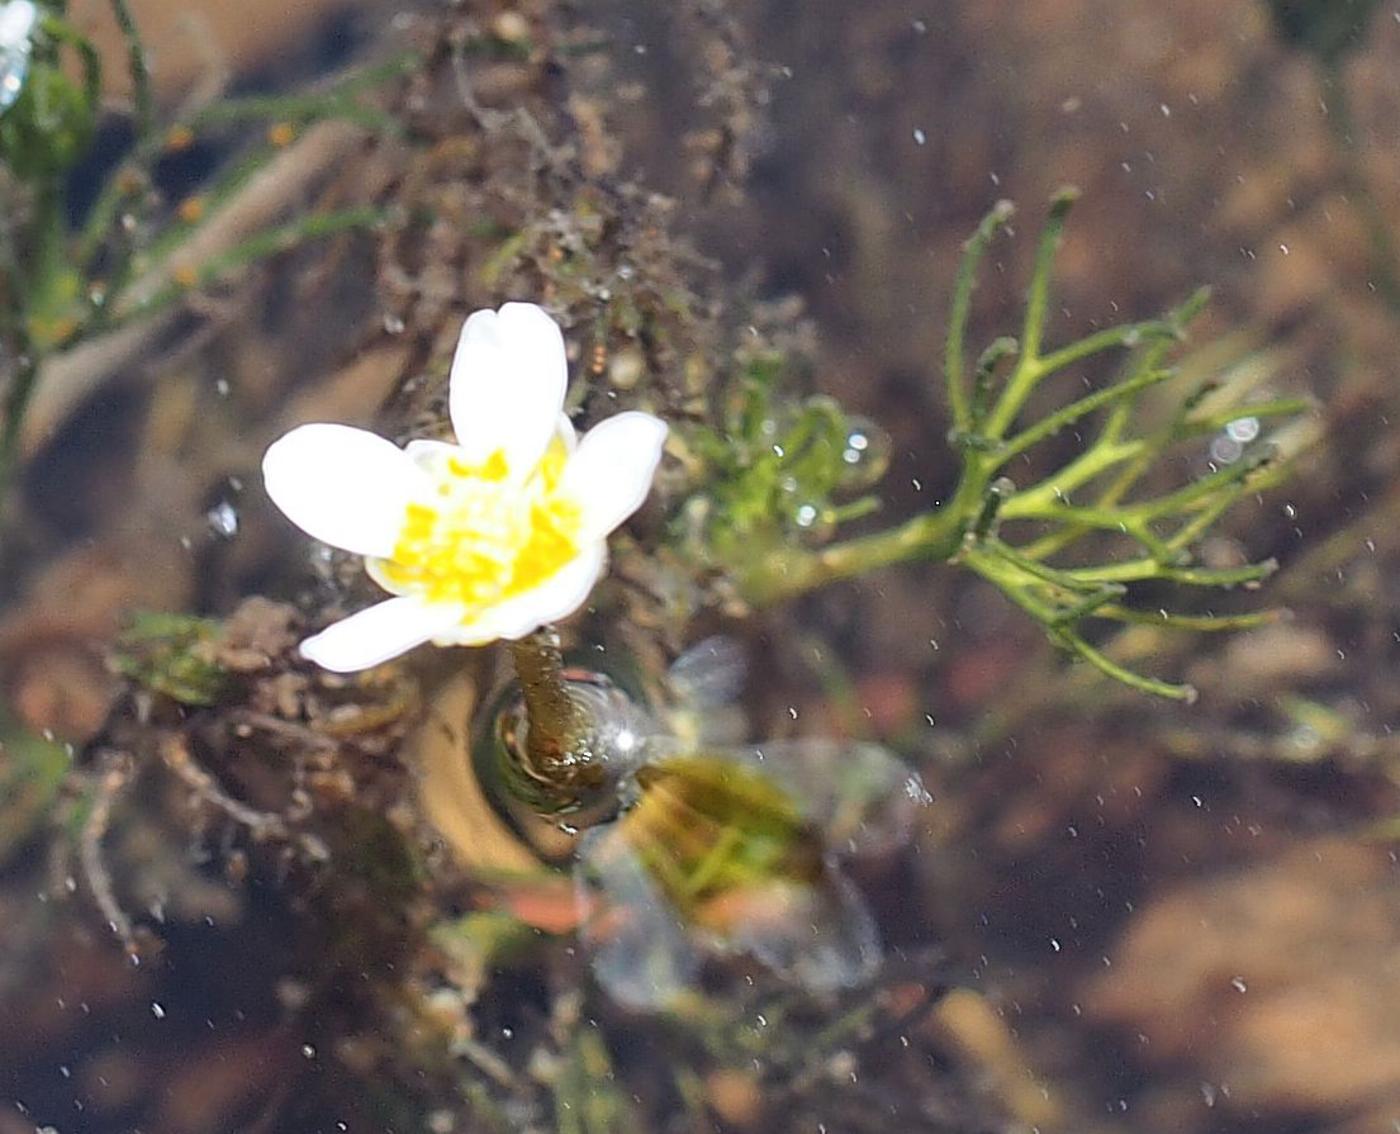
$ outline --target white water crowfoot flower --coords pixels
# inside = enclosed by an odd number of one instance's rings
[[[345,673],[372,667],[429,640],[441,645],[480,645],[499,639],[517,639],[580,608],[604,569],[607,536],[645,501],[668,430],[655,416],[630,410],[605,420],[578,440],[563,410],[568,365],[561,330],[543,309],[525,302],[471,314],[463,328],[451,369],[448,408],[457,443],[414,440],[403,449],[368,431],[331,423],[298,426],[270,446],[262,462],[266,492],[290,520],[316,539],[366,557],[366,570],[381,587],[397,596],[344,619],[302,643],[302,654],[329,670]]]
[[[21,92],[28,69],[32,46],[31,36],[39,18],[39,10],[32,0],[10,0],[0,5],[0,111],[5,110],[17,100]]]

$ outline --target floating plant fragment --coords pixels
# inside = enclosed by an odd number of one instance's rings
[[[509,302],[497,311],[479,310],[463,326],[451,373],[448,407],[457,442],[414,440],[403,449],[368,431],[332,424],[309,424],[294,429],[269,447],[262,464],[267,493],[291,520],[314,538],[365,557],[367,571],[379,585],[396,596],[338,622],[302,644],[303,654],[328,669],[346,673],[378,664],[429,640],[441,645],[480,645],[499,639],[516,640],[579,609],[604,569],[607,536],[640,506],[648,492],[667,432],[662,420],[634,410],[608,418],[579,439],[563,410],[568,364],[560,328],[541,307]]]

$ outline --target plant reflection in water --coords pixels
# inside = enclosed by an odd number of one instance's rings
[[[579,669],[568,670],[570,694],[586,705],[594,724],[589,740],[594,761],[608,772],[596,795],[568,817],[571,824],[587,828],[578,841],[573,874],[583,917],[580,931],[597,981],[618,1003],[647,1010],[673,1006],[700,982],[708,962],[730,957],[751,957],[782,979],[817,994],[855,985],[874,977],[883,953],[875,920],[844,868],[851,860],[888,855],[906,842],[919,812],[932,800],[918,776],[886,748],[867,742],[806,738],[735,744],[733,695],[743,675],[732,647],[709,640],[681,658],[671,673],[670,687],[679,707],[665,714],[648,712],[603,675]],[[518,784],[520,708],[509,704],[497,717],[498,788]]]

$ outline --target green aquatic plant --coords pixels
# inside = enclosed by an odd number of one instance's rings
[[[358,207],[269,222],[251,234],[205,249],[197,240],[227,203],[309,124],[339,118],[378,130],[398,129],[393,120],[361,102],[362,93],[405,69],[402,59],[344,80],[321,92],[277,97],[226,98],[183,110],[168,121],[159,122],[142,38],[125,0],[109,0],[126,45],[126,61],[133,93],[130,115],[135,137],[127,153],[98,188],[91,206],[74,220],[72,172],[88,157],[102,112],[103,63],[94,46],[68,18],[65,3],[11,0],[0,7],[0,181],[11,203],[0,221],[0,497],[13,474],[24,419],[49,359],[97,335],[156,316],[196,290],[305,241],[377,223],[379,210]],[[257,123],[269,126],[260,144],[237,146],[242,155],[221,168],[207,185],[172,208],[156,189],[155,169],[161,159],[221,130]]]
[[[797,403],[783,396],[784,359],[776,354],[766,354],[743,360],[737,382],[715,411],[716,422],[693,427],[687,438],[689,447],[706,468],[707,492],[691,497],[676,519],[677,537],[687,547],[722,569],[743,564],[763,551],[789,543],[820,542],[839,526],[879,510],[879,498],[865,492],[878,481],[888,467],[889,443],[883,431],[871,421],[846,413],[834,398],[816,394]]]
[[[990,582],[1043,627],[1052,641],[1119,681],[1154,695],[1190,700],[1194,690],[1132,671],[1108,658],[1082,632],[1087,620],[1147,621],[1188,630],[1226,630],[1252,625],[1267,616],[1179,613],[1135,602],[1137,592],[1152,583],[1218,589],[1257,584],[1275,569],[1272,561],[1223,567],[1200,564],[1194,551],[1221,515],[1269,476],[1276,456],[1263,423],[1305,412],[1306,400],[1285,397],[1244,405],[1218,395],[1216,383],[1200,382],[1180,396],[1175,412],[1160,422],[1145,411],[1144,394],[1183,376],[1167,359],[1208,297],[1203,289],[1158,319],[1109,327],[1061,347],[1045,343],[1054,259],[1075,191],[1058,194],[1039,240],[1020,335],[997,338],[968,366],[967,335],[978,268],[991,241],[1013,218],[1010,203],[997,204],[968,242],[954,292],[942,373],[951,419],[948,440],[960,461],[957,482],[946,502],[896,525],[848,539],[829,539],[841,522],[874,510],[869,498],[833,507],[829,495],[841,489],[852,436],[848,420],[822,400],[810,402],[785,423],[767,408],[768,378],[749,377],[751,394],[736,422],[739,444],[715,458],[724,433],[703,427],[697,431],[696,451],[714,461],[686,512],[704,517],[702,549],[748,603],[763,606],[903,561],[946,562],[966,567]],[[1150,487],[1172,451],[1185,444],[1202,446],[1224,433],[1235,450],[1192,482],[1163,492]],[[1115,379],[1046,411],[1031,398],[1047,384],[1115,351],[1123,357]],[[1078,454],[1024,484],[1016,483],[1023,457],[1066,431],[1089,437]],[[776,500],[809,497],[812,517],[823,516],[823,542],[788,538],[775,516],[808,515]],[[1103,536],[1133,549],[1127,556],[1104,547]]]
[[[218,621],[188,615],[156,612],[137,613],[116,641],[112,662],[117,671],[143,688],[166,695],[183,705],[205,706],[217,703],[230,689],[230,673],[216,660],[215,649],[222,627]]]

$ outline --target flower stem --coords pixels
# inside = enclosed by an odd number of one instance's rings
[[[556,783],[572,779],[579,748],[587,732],[586,714],[569,692],[564,675],[564,664],[558,633],[547,625],[512,644],[512,654],[522,690],[528,727],[519,756],[528,763],[527,772],[537,780]]]

